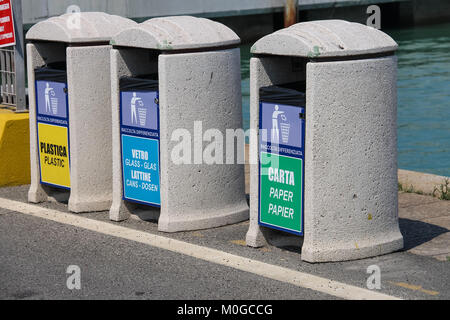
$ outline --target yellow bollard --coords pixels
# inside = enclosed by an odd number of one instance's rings
[[[30,162],[29,113],[14,113],[13,111],[6,109],[0,109],[0,187],[22,185],[30,183]]]

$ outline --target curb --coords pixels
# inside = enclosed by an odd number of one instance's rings
[[[417,193],[421,194],[432,195],[441,199],[449,200],[448,195],[449,197],[450,177],[440,176],[432,174],[418,172],[406,170],[398,169],[398,176],[399,190],[411,193]]]

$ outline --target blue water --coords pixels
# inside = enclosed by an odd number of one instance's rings
[[[399,168],[450,176],[450,24],[441,24],[437,25],[387,31],[399,45],[398,55],[398,144]],[[249,129],[249,71],[250,45],[242,45],[241,49],[242,59],[242,80],[244,124],[245,129]]]

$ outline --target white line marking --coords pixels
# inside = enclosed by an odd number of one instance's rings
[[[90,219],[79,216],[16,201],[0,198],[0,207],[12,211],[92,231],[107,235],[137,242],[202,260],[236,269],[293,285],[345,299],[391,300],[400,298],[361,288],[313,275],[231,254],[221,251],[169,238],[103,222]]]

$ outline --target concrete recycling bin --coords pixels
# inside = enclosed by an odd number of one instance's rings
[[[234,130],[242,128],[242,111],[241,90],[239,38],[233,31],[221,24],[207,19],[184,16],[151,19],[116,35],[112,40],[113,48],[111,55],[113,126],[113,203],[110,210],[110,220],[123,221],[133,213],[144,219],[158,219],[159,231],[172,232],[210,228],[240,222],[249,218],[249,210],[245,195],[244,163],[238,163],[238,151],[244,152],[243,138],[241,144],[233,147],[233,154],[225,159],[225,145],[222,151],[216,150],[218,157],[223,159],[223,164],[219,161],[209,162],[203,156],[210,146],[216,142],[208,132],[218,139],[227,137],[227,129]],[[235,141],[234,135],[227,143]]]
[[[27,46],[29,99],[30,103],[30,130],[31,184],[28,196],[29,202],[37,203],[48,201],[52,198],[63,201],[68,199],[69,210],[73,212],[99,211],[109,209],[112,199],[111,113],[110,72],[110,40],[112,35],[137,23],[127,19],[102,13],[76,13],[48,19],[33,26],[25,36],[30,42]]]
[[[301,259],[310,262],[344,261],[379,255],[399,250],[404,246],[398,222],[397,167],[397,104],[396,85],[397,59],[394,54],[398,46],[389,36],[380,31],[360,24],[337,20],[325,20],[300,23],[266,36],[255,43],[251,50],[253,54],[250,65],[251,81],[251,129],[264,129],[250,141],[251,166],[250,225],[246,240],[248,246],[259,247],[268,243],[301,246]],[[292,141],[301,141],[302,124],[297,118],[302,112],[289,113],[287,107],[271,105],[264,107],[264,98],[260,93],[262,87],[275,86],[282,87],[286,84],[300,92],[306,92],[304,149],[293,146]],[[304,157],[304,163],[294,159],[293,150]],[[296,234],[291,236],[274,228]],[[304,206],[298,204],[304,196]],[[280,111],[287,117],[282,121]],[[304,174],[299,173],[304,164]],[[286,131],[286,122],[291,132]],[[300,222],[304,219],[304,229]]]

